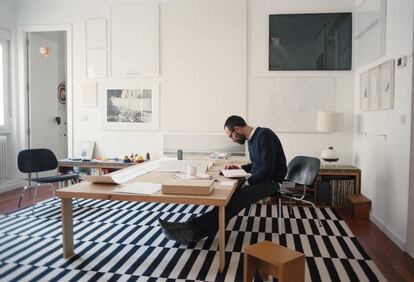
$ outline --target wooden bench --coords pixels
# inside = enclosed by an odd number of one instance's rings
[[[351,204],[353,208],[353,213],[355,218],[362,219],[368,219],[369,217],[369,213],[371,206],[371,200],[370,200],[362,194],[352,194],[348,196],[348,200]]]
[[[268,276],[278,277],[278,281],[304,281],[305,271],[305,256],[301,253],[273,243],[269,241],[262,241],[262,242],[248,246],[244,248],[244,282],[251,282],[257,270],[264,281],[267,280]]]

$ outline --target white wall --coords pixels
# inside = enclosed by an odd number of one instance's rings
[[[278,128],[273,128],[277,133],[283,144],[287,158],[290,159],[299,154],[311,155],[319,157],[322,150],[333,144],[340,154],[340,163],[351,164],[352,160],[353,145],[352,141],[353,121],[353,95],[354,89],[353,85],[354,77],[353,71],[268,71],[268,28],[269,14],[308,13],[333,12],[353,12],[355,7],[354,0],[339,0],[331,1],[319,0],[315,1],[297,0],[284,1],[264,0],[248,0],[248,81],[249,85],[248,108],[248,114],[249,120],[253,120],[253,113],[250,107],[252,87],[251,88],[252,80],[256,77],[332,77],[336,81],[334,94],[336,98],[334,105],[334,110],[343,112],[345,113],[344,124],[344,131],[330,135],[321,133],[283,133],[278,131]]]
[[[409,182],[409,188],[408,205],[407,228],[407,238],[406,249],[409,254],[414,258],[414,197],[414,140],[414,113],[412,109],[411,114],[411,130],[410,159]],[[414,73],[412,70],[411,93],[412,97],[414,94]],[[414,106],[414,99],[411,99],[411,110]],[[414,29],[413,31],[413,43],[414,41]],[[414,62],[412,61],[413,70],[414,68]],[[412,8],[414,15],[414,4]],[[413,18],[413,26],[414,24],[414,16]]]
[[[100,98],[98,93],[98,107],[81,107],[81,83],[86,78],[85,69],[85,20],[89,18],[104,17],[109,18],[109,9],[111,5],[126,2],[121,0],[105,1],[71,1],[70,5],[65,1],[55,1],[41,0],[35,3],[23,0],[19,1],[18,10],[19,26],[36,24],[69,23],[73,24],[73,112],[74,146],[81,140],[96,140],[96,154],[111,157],[119,157],[132,152],[140,154],[150,152],[153,157],[159,157],[162,153],[162,137],[164,132],[178,131],[187,132],[204,132],[221,133],[224,120],[230,113],[246,114],[246,21],[245,2],[237,0],[215,1],[160,1],[160,77],[154,79],[160,82],[161,111],[160,120],[160,131],[153,132],[101,130],[101,121]]]
[[[16,23],[16,3],[12,0],[0,0],[0,28],[6,29],[12,33],[11,53],[10,51],[11,60],[10,64],[11,70],[11,83],[10,87],[11,91],[11,106],[12,128],[12,133],[7,134],[8,142],[8,158],[9,162],[8,169],[8,181],[0,185],[0,190],[4,190],[14,188],[22,184],[17,180],[21,177],[17,170],[17,153],[19,149],[18,142],[19,138],[18,123],[18,117],[17,110],[18,112],[17,102],[18,100],[16,86],[16,57],[14,39],[15,39]]]
[[[352,138],[353,114],[353,71],[319,71],[271,72],[267,71],[268,14],[275,13],[345,12],[354,10],[354,0],[283,1],[245,0],[214,0],[168,0],[160,1],[160,76],[154,79],[160,82],[161,109],[160,130],[153,132],[101,130],[100,98],[98,94],[98,107],[81,107],[81,86],[86,77],[85,55],[85,19],[103,17],[109,19],[109,7],[114,4],[128,2],[123,0],[60,1],[42,0],[18,0],[17,5],[18,26],[58,24],[72,24],[73,45],[73,132],[75,149],[78,142],[88,140],[96,140],[96,154],[111,157],[119,157],[132,152],[140,154],[150,152],[152,157],[158,157],[162,154],[163,134],[168,133],[222,134],[223,121],[229,114],[239,114],[252,121],[252,113],[250,109],[251,82],[254,77],[332,77],[335,81],[335,110],[345,112],[344,132],[329,135],[316,133],[278,133],[284,145],[288,160],[298,154],[304,154],[318,156],[323,149],[334,143],[341,155],[341,163],[351,163],[353,147]]]
[[[355,123],[355,162],[362,170],[362,191],[372,202],[371,219],[396,243],[403,249],[407,239],[407,221],[409,176],[410,128],[412,97],[412,62],[413,40],[413,0],[401,0],[399,1],[387,1],[386,44],[386,55],[365,66],[358,68],[355,74],[355,113],[359,116]],[[395,68],[395,93],[394,110],[363,112],[359,112],[359,74],[371,67],[392,58],[397,58],[403,55],[408,55],[408,63],[406,68]],[[361,124],[366,134],[360,134],[359,129]],[[407,121],[405,123],[400,120],[405,117]]]

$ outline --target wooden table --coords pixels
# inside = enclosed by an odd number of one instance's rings
[[[351,176],[355,178],[355,193],[358,194],[360,193],[361,181],[361,170],[358,168],[354,166],[350,165],[324,165],[326,166],[321,166],[318,175],[321,176]]]
[[[238,182],[234,181],[233,185],[224,186],[219,184],[222,181],[229,181],[229,179],[219,175],[219,171],[224,165],[225,161],[217,161],[207,173],[219,180],[214,183],[214,189],[211,195],[204,196],[188,195],[168,195],[158,191],[150,195],[126,194],[116,193],[117,185],[99,184],[84,182],[60,189],[56,191],[56,196],[61,198],[62,230],[63,254],[64,258],[69,258],[74,255],[73,222],[73,215],[72,198],[80,198],[109,200],[132,201],[183,204],[208,205],[217,206],[219,210],[218,218],[219,226],[219,268],[220,272],[224,270],[225,262],[225,208],[237,186]],[[173,177],[176,173],[165,173],[153,171],[136,178],[129,182],[139,181],[155,183],[162,183]]]

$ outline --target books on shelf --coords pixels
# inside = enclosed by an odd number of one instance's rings
[[[354,194],[355,192],[355,180],[353,179],[332,179],[334,180],[330,180],[331,192],[331,205],[334,207],[345,207],[347,204],[347,198],[349,194]]]

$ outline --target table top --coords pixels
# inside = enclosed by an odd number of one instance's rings
[[[103,184],[83,182],[70,186],[59,189],[56,192],[57,197],[64,198],[85,198],[109,200],[135,201],[146,202],[158,202],[165,203],[188,204],[222,206],[226,206],[238,184],[237,180],[227,178],[223,176],[219,175],[220,169],[224,167],[224,162],[220,161],[214,163],[207,173],[215,179],[213,192],[209,195],[187,195],[163,194],[160,190],[150,195],[117,193],[116,191],[122,185]],[[156,183],[161,184],[167,180],[173,178],[176,173],[170,173],[154,171],[140,176],[132,180],[127,182],[128,184],[137,181]],[[232,181],[233,185],[220,185],[224,181]]]
[[[352,165],[322,165],[320,168],[320,172],[356,172],[360,172],[360,170],[359,168]]]

